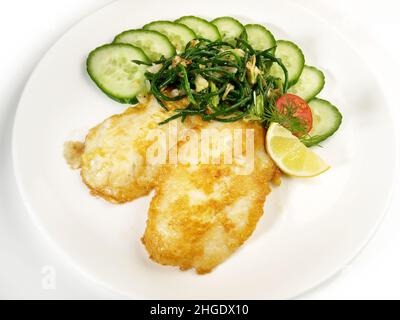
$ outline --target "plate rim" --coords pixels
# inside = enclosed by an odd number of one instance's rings
[[[34,76],[37,72],[52,49],[58,45],[72,30],[78,26],[85,20],[112,5],[119,2],[123,2],[125,0],[112,0],[80,18],[63,32],[46,50],[39,60],[37,61],[26,82],[21,92],[15,111],[12,128],[11,147],[12,166],[15,179],[19,194],[21,197],[23,205],[36,228],[58,255],[71,267],[94,283],[104,288],[117,295],[132,299],[132,295],[114,288],[106,282],[95,276],[83,266],[77,262],[55,241],[41,222],[27,198],[27,196],[17,164],[16,138],[17,124],[19,117],[21,117],[21,102]],[[373,227],[365,238],[348,258],[345,262],[327,275],[299,292],[284,299],[296,299],[322,286],[337,275],[354,262],[374,238],[384,220],[392,205],[396,187],[400,184],[397,178],[400,172],[399,157],[399,143],[400,139],[394,125],[395,123],[392,117],[390,125],[395,133],[393,138],[395,143],[394,154],[395,156],[394,161],[395,165],[388,194]],[[290,1],[284,0],[284,2],[300,7],[313,15],[328,25],[335,31],[336,35],[340,37],[353,49],[355,49],[347,38],[334,26],[330,22],[307,7]],[[384,94],[383,100],[385,105],[389,107],[390,114],[393,114],[392,105],[388,98],[381,79],[376,79],[380,89]],[[355,52],[363,59],[363,63],[373,75],[377,72],[371,69],[370,66],[361,54],[356,49]],[[136,294],[135,299],[143,298]]]

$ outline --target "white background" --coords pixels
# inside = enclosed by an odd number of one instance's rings
[[[70,27],[86,15],[110,2],[110,0],[15,0],[0,2],[0,38],[2,42],[0,52],[0,298],[35,299],[108,299],[123,298],[91,282],[60,257],[36,230],[22,205],[15,185],[11,160],[11,130],[15,111],[20,94],[29,75],[40,58],[55,41]],[[359,0],[300,0],[296,1],[324,18],[339,29],[352,43],[359,53],[375,71],[386,89],[386,98],[400,108],[400,103],[396,103],[400,57],[400,19],[400,3],[395,0],[365,1]],[[376,235],[363,252],[347,267],[339,274],[318,288],[299,298],[306,299],[400,299],[400,203],[399,190],[397,186],[392,206]],[[42,270],[48,265],[56,269],[56,290],[45,290],[42,285],[43,277]],[[373,43],[374,50],[364,50]],[[400,119],[400,112],[395,116]]]

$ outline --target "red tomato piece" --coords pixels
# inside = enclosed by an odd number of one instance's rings
[[[305,132],[293,132],[293,134],[298,136],[307,133],[311,131],[313,122],[312,113],[310,108],[305,100],[296,95],[290,94],[283,94],[276,102],[276,106],[279,112],[283,114],[287,114],[289,108],[293,108],[293,115],[301,120],[304,124],[305,128]]]

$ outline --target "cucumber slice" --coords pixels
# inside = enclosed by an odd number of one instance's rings
[[[190,28],[183,24],[167,21],[156,21],[145,25],[143,29],[157,31],[166,36],[167,36],[170,41],[175,47],[178,53],[182,53],[189,42],[197,36]]]
[[[158,32],[149,30],[141,30],[128,30],[123,32],[115,37],[114,43],[124,43],[133,45],[138,47],[142,49],[149,58],[153,61],[159,60],[163,56],[167,59],[175,54],[175,48],[171,43],[166,36]]]
[[[269,49],[276,46],[276,41],[272,33],[263,26],[258,24],[249,24],[245,26],[246,32],[247,30],[248,40],[249,44],[256,50],[260,50],[261,51]]]
[[[275,53],[275,56],[281,59],[288,71],[289,77],[288,81],[290,86],[294,85],[298,80],[302,72],[304,65],[305,61],[304,56],[301,50],[297,45],[289,41],[279,40],[276,42],[277,46]],[[278,64],[274,63],[271,68],[270,74],[280,79],[284,80],[284,74],[282,70]]]
[[[231,44],[234,45],[236,44],[236,38],[239,38],[242,33],[246,33],[246,30],[242,24],[237,20],[231,17],[221,17],[214,19],[212,22],[218,29],[221,36],[222,40]]]
[[[186,25],[188,27],[193,30],[198,38],[204,38],[213,41],[221,40],[221,36],[219,32],[217,27],[213,24],[201,18],[193,16],[184,16],[175,21],[176,22]]]
[[[92,51],[89,55],[87,61],[87,70],[91,78],[102,91],[110,97],[115,100],[122,103],[128,103],[132,104],[137,102],[136,95],[146,92],[146,81],[145,74],[147,67],[143,65],[138,65],[132,62],[132,60],[140,60],[145,62],[149,62],[148,58],[145,54],[142,49],[128,44],[107,44]]]
[[[323,88],[325,84],[325,77],[322,71],[314,67],[305,65],[299,79],[296,84],[289,88],[288,92],[299,96],[305,100],[309,101],[320,93]]]
[[[342,116],[338,109],[329,102],[325,100],[317,98],[314,98],[308,103],[311,109],[313,117],[313,127],[308,136],[308,137],[302,139],[303,143],[308,147],[316,145],[323,141],[334,134],[340,126],[342,121]]]

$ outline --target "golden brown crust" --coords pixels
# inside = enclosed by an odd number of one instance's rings
[[[281,185],[281,181],[282,173],[279,169],[280,168],[276,168],[274,175],[271,181],[274,186],[279,186]]]
[[[78,141],[66,141],[64,145],[64,157],[69,166],[73,169],[79,169],[81,165],[81,157],[84,151],[84,147],[85,147],[83,143]]]
[[[90,190],[92,195],[97,196],[114,203],[125,203],[147,194],[154,188],[157,178],[157,168],[146,163],[146,150],[155,141],[146,139],[147,135],[151,129],[158,128],[158,123],[167,118],[169,114],[161,109],[159,105],[154,105],[154,101],[150,100],[144,103],[128,108],[124,113],[112,116],[90,130],[85,140],[85,151],[82,155],[81,176],[83,181]]]
[[[250,237],[263,213],[263,208],[266,196],[270,191],[268,183],[274,175],[276,168],[265,154],[265,158],[256,159],[255,169],[250,175],[235,175],[232,165],[199,165],[194,168],[180,165],[164,167],[160,176],[160,182],[156,188],[156,193],[151,202],[146,230],[142,240],[152,260],[163,265],[169,265],[176,266],[183,270],[194,268],[200,274],[208,273],[227,258]],[[243,122],[239,125],[243,128],[252,128],[256,130],[255,141],[256,150],[264,155],[264,130]],[[238,124],[232,126],[237,128]]]
[[[84,160],[81,172],[81,176],[84,183],[90,190],[91,195],[102,198],[113,203],[119,203],[121,204],[147,194],[151,190],[152,186],[148,190],[141,188],[134,179],[131,184],[120,188],[112,187],[111,183],[107,183],[97,184],[90,181],[92,173],[89,169],[90,164],[90,160]],[[85,145],[89,144],[94,138],[105,124],[107,122],[116,123],[123,117],[133,114],[138,114],[145,111],[145,105],[139,105],[134,108],[132,107],[128,109],[122,114],[115,115],[109,118],[90,130],[85,140]],[[83,157],[89,157],[89,154],[83,154]],[[112,193],[110,191],[111,187],[114,189]]]
[[[163,265],[178,266],[182,271],[193,268],[200,274],[208,273],[225,260],[250,237],[263,213],[265,199],[270,190],[268,182],[279,182],[280,173],[266,153],[264,148],[265,130],[258,125],[241,121],[227,124],[209,123],[203,122],[200,117],[192,117],[186,120],[184,125],[178,120],[179,125],[193,129],[199,133],[202,128],[234,129],[254,129],[255,145],[255,155],[254,170],[247,174],[237,175],[238,163],[229,164],[167,165],[151,166],[142,161],[151,142],[145,138],[149,130],[158,127],[158,123],[171,114],[148,102],[128,109],[123,113],[111,117],[89,131],[84,145],[81,149],[79,162],[83,182],[88,186],[92,195],[100,197],[112,203],[124,203],[145,195],[155,188],[156,192],[151,202],[146,230],[142,240],[152,260]],[[166,103],[170,109],[186,104],[185,100],[179,103]],[[181,141],[179,148],[186,144]],[[246,150],[243,140],[242,150]]]

